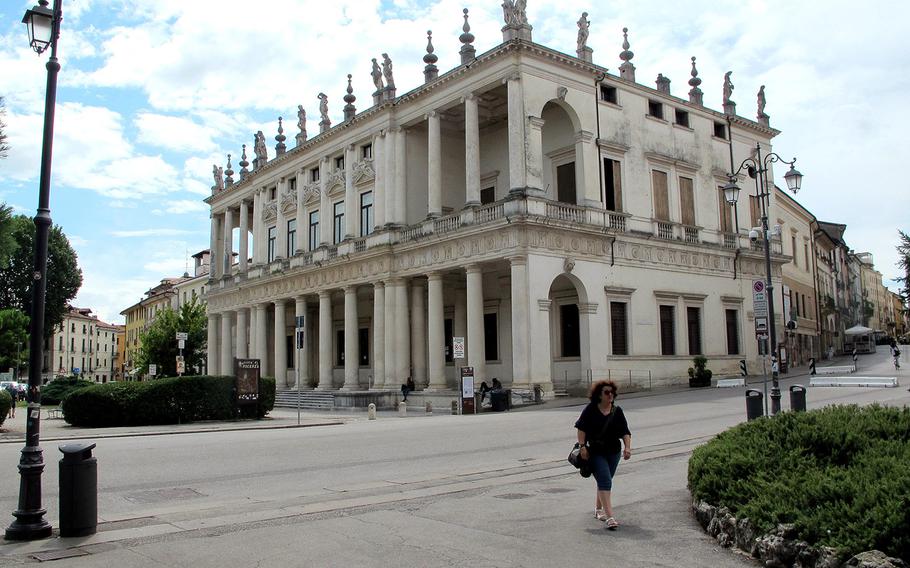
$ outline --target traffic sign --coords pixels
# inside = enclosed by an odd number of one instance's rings
[[[149,364],[149,375],[154,377],[157,373],[157,365],[155,364]]]
[[[453,359],[465,359],[465,337],[453,337]]]
[[[755,280],[752,285],[754,314],[757,322],[758,318],[768,318],[768,302],[766,293],[765,282],[761,280]]]
[[[176,369],[178,374],[182,375],[185,371],[185,362],[181,360],[179,360],[176,365]]]
[[[176,335],[176,339],[179,340],[187,340],[188,338],[188,333],[186,332],[177,332]]]

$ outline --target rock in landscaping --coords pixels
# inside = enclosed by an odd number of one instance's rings
[[[858,554],[849,559],[843,566],[853,568],[907,568],[907,564],[903,560],[888,556],[882,552],[877,550],[873,550]]]

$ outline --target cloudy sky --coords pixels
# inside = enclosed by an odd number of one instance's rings
[[[371,102],[370,59],[388,51],[394,62],[396,83],[401,94],[421,83],[427,29],[432,29],[441,72],[457,65],[463,6],[468,8],[479,53],[501,42],[502,11],[498,0],[333,0],[274,0],[257,13],[247,1],[127,0],[64,0],[51,201],[52,217],[64,229],[77,252],[85,280],[75,304],[92,308],[106,321],[123,322],[119,313],[164,277],[183,274],[188,256],[209,246],[208,212],[202,200],[211,191],[213,162],[222,166],[231,152],[235,171],[242,143],[251,144],[254,131],[265,131],[271,150],[279,116],[291,117],[290,142],[298,103],[318,117],[318,92],[328,93],[332,122],[340,122],[347,73],[352,73],[358,110]],[[686,97],[691,55],[697,57],[707,107],[720,109],[724,71],[732,70],[739,115],[755,115],[755,92],[765,84],[771,124],[782,131],[774,147],[786,159],[796,155],[805,179],[798,200],[822,220],[847,224],[846,241],[856,251],[870,251],[891,288],[895,289],[897,229],[910,230],[910,191],[900,168],[910,162],[910,153],[902,135],[910,131],[906,102],[910,87],[910,52],[903,28],[910,15],[910,2],[875,0],[862,4],[838,0],[716,0],[640,1],[529,0],[527,12],[535,41],[574,55],[577,19],[583,10],[589,13],[594,61],[616,74],[624,27],[628,27],[639,82],[651,85],[659,72],[672,79],[672,93]],[[4,0],[0,5],[0,94],[6,98],[6,120],[11,152],[0,164],[0,200],[31,216],[36,207],[47,55],[39,57],[29,49],[22,14],[34,1]]]

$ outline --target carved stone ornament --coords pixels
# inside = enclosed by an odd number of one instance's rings
[[[564,101],[566,96],[568,92],[567,88],[563,86],[559,86],[557,89],[557,98],[562,101]]]
[[[375,172],[372,160],[363,160],[354,164],[353,171],[353,179],[354,183],[359,183],[365,180],[370,180],[375,178]]]
[[[564,261],[564,273],[571,273],[575,266],[575,259],[572,257],[567,257]]]

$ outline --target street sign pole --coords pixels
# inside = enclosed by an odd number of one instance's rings
[[[301,382],[300,378],[301,352],[304,342],[305,316],[300,315],[295,317],[295,342],[296,362],[295,369],[296,373],[297,395],[297,420],[298,426],[300,425],[301,415]]]

